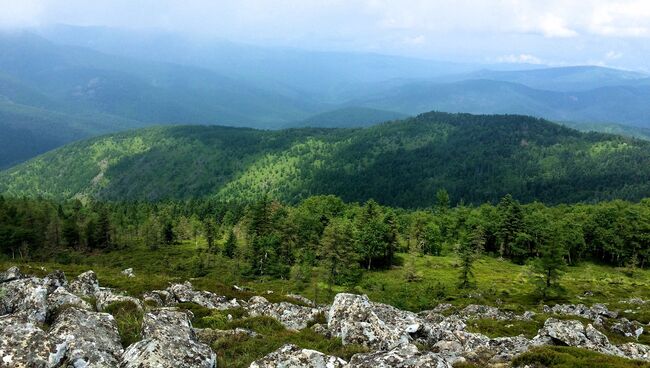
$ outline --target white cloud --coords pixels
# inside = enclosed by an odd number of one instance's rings
[[[501,63],[514,63],[537,64],[544,64],[544,62],[539,58],[533,55],[527,54],[520,54],[516,55],[511,53],[510,55],[506,55],[496,58],[496,62]]]

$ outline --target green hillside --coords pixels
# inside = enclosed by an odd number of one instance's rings
[[[337,194],[347,201],[362,201],[372,197],[384,204],[407,207],[419,207],[433,204],[437,190],[445,187],[454,200],[475,203],[497,200],[508,192],[525,202],[539,200],[548,203],[594,201],[613,198],[638,199],[650,195],[650,143],[635,139],[596,133],[583,133],[545,121],[523,116],[428,113],[407,120],[383,124],[363,129],[294,129],[275,131],[203,126],[158,127],[94,138],[66,146],[0,173],[0,191],[13,195],[40,195],[57,198],[90,197],[105,199],[155,199],[212,196],[227,200],[250,200],[266,194],[285,201],[294,202],[313,194]]]
[[[339,128],[346,128],[365,127],[389,121],[403,119],[407,117],[407,115],[391,111],[352,106],[325,112],[314,115],[304,120],[290,124],[286,127],[316,127]]]

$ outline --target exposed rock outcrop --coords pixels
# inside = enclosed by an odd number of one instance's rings
[[[389,351],[381,351],[363,354],[357,354],[352,357],[349,363],[349,368],[444,368],[451,368],[453,365],[439,354],[428,352],[419,352],[416,346],[410,344],[406,344],[395,348]]]
[[[216,356],[209,346],[199,342],[196,338],[187,314],[179,311],[168,309],[159,309],[146,314],[143,321],[142,340],[128,347],[122,357],[121,368],[139,368],[146,367],[169,368],[181,367],[190,368],[212,368],[216,366]]]
[[[65,307],[76,307],[80,309],[88,310],[92,310],[93,308],[89,303],[78,296],[70,293],[65,287],[61,286],[52,292],[47,296],[48,317],[60,311]]]
[[[58,366],[62,359],[65,352],[65,344],[57,345],[51,342],[47,335],[43,330],[19,315],[0,316],[0,337],[0,367],[29,368],[46,368]]]
[[[541,344],[543,343],[557,345],[563,345],[584,348],[611,355],[623,355],[619,349],[611,344],[606,336],[589,324],[585,328],[580,321],[572,320],[561,320],[549,318],[538,332],[538,334],[533,340],[535,344]]]
[[[402,343],[408,342],[409,338],[404,326],[399,326],[399,330],[394,328],[390,328],[373,310],[373,306],[366,296],[341,293],[343,294],[337,294],[330,308],[328,315],[328,328],[333,336],[340,337],[344,344],[358,344],[379,350],[388,350]],[[388,311],[384,309],[382,314],[386,316]],[[399,324],[393,319],[391,324],[396,325]]]
[[[45,322],[47,315],[47,288],[41,279],[32,277],[28,278],[17,279],[2,284],[1,287],[2,298],[0,300],[0,312],[4,314],[22,313],[30,322],[40,323]]]
[[[250,299],[246,308],[250,316],[268,316],[276,319],[287,328],[298,330],[306,328],[309,323],[315,319],[320,312],[317,308],[306,307],[300,306],[286,302],[276,303],[270,303],[266,298],[259,296],[255,296]]]
[[[115,319],[109,314],[88,311],[72,307],[64,310],[56,319],[49,333],[51,341],[58,346],[64,347],[65,351],[63,361],[70,366],[79,367],[117,367],[120,361],[120,357],[123,351]]]
[[[13,266],[5,271],[5,272],[0,273],[0,283],[8,282],[9,281],[13,281],[24,277],[24,276],[20,271],[18,267]]]
[[[74,281],[70,283],[69,288],[71,292],[78,295],[90,297],[94,297],[96,293],[100,290],[98,280],[96,275],[94,271],[87,271],[77,276],[77,277]]]
[[[191,283],[188,281],[182,284],[173,284],[168,287],[167,291],[173,298],[175,302],[184,303],[189,302],[197,304],[210,309],[227,310],[225,309],[237,308],[241,306],[239,302],[235,299],[229,301],[226,297],[217,295],[211,292],[205,291],[195,291]]]
[[[614,323],[610,328],[611,331],[615,332],[627,337],[632,337],[637,339],[642,334],[644,330],[643,326],[639,323],[635,321],[630,321],[625,318],[621,318],[619,322]]]
[[[251,364],[249,368],[342,368],[346,367],[346,362],[339,358],[332,356],[326,355],[317,351],[308,349],[302,349],[292,344],[288,344],[283,346],[279,349],[256,361]]]

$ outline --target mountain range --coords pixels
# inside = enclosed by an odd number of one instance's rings
[[[108,133],[156,125],[201,124],[276,129],[288,127],[362,127],[415,115],[428,111],[465,112],[479,114],[524,114],[564,123],[578,129],[610,132],[644,138],[650,125],[650,78],[643,73],[590,66],[552,68],[528,65],[471,65],[374,54],[326,52],[252,46],[222,41],[189,40],[160,33],[141,33],[105,28],[57,26],[25,32],[0,32],[0,169],[9,167],[72,141]]]

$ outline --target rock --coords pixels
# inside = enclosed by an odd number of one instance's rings
[[[32,323],[27,321],[24,316],[14,315],[8,316],[0,317],[0,333],[2,337],[0,340],[0,367],[29,368],[42,368],[58,366],[63,356],[65,350],[64,346],[58,346],[52,343],[45,332]]]
[[[462,317],[467,319],[471,318],[476,319],[490,319],[501,320],[512,319],[501,312],[498,308],[486,305],[482,305],[470,304],[458,313]]]
[[[8,269],[4,272],[0,273],[0,283],[2,283],[17,280],[25,277],[20,271],[18,267],[14,266]]]
[[[0,302],[0,310],[4,314],[23,313],[30,322],[41,323],[45,321],[47,316],[47,288],[43,285],[43,280],[36,278],[23,278],[3,283],[1,287],[3,296]]]
[[[207,291],[195,291],[191,283],[188,281],[182,284],[173,284],[166,290],[172,295],[176,302],[183,303],[189,302],[197,304],[210,309],[214,309],[223,310],[240,307],[240,304],[235,299],[228,301],[226,297],[217,295]]]
[[[43,280],[44,284],[46,287],[49,293],[51,293],[60,287],[66,287],[68,283],[64,272],[59,270],[55,270],[55,271],[47,275]]]
[[[593,320],[595,323],[602,323],[602,318],[617,318],[617,312],[609,311],[605,305],[601,304],[595,304],[591,307],[588,307],[582,304],[573,305],[559,304],[552,307],[544,306],[544,312],[565,315],[571,315]]]
[[[649,346],[636,343],[628,343],[617,346],[626,358],[637,360],[650,361],[650,348]]]
[[[136,309],[143,310],[142,303],[138,299],[125,295],[115,294],[112,290],[108,289],[102,289],[95,294],[96,298],[97,311],[105,311],[108,306],[115,303],[131,303],[136,306]]]
[[[643,305],[649,302],[638,297],[633,297],[626,300],[621,301],[621,303],[628,304],[639,305]]]
[[[611,355],[621,355],[620,351],[610,343],[606,336],[601,333],[590,324],[585,328],[580,321],[572,320],[558,320],[550,317],[545,323],[542,329],[538,330],[538,334],[533,340],[539,341],[550,342],[556,345],[564,345],[584,348]]]
[[[495,338],[490,340],[487,347],[479,349],[478,350],[486,351],[492,356],[489,361],[492,364],[510,362],[515,356],[527,351],[531,344],[530,340],[522,335],[519,336],[511,337],[503,337]]]
[[[143,301],[148,304],[152,304],[158,307],[167,307],[172,306],[177,303],[173,296],[169,291],[165,290],[155,290],[153,291],[147,292],[143,294]]]
[[[187,368],[211,368],[216,367],[216,355],[208,346],[197,341],[187,313],[169,309],[158,309],[146,314],[143,321],[142,340],[128,347],[122,357],[121,368],[138,368],[145,367],[168,368],[182,367]]]
[[[80,297],[69,292],[65,287],[61,286],[47,296],[47,303],[48,317],[58,313],[65,307],[71,306],[86,310],[93,310],[92,306],[89,303],[82,299]]]
[[[302,349],[292,344],[288,344],[283,346],[279,349],[256,361],[251,364],[249,368],[341,368],[346,367],[346,362],[338,357],[329,356],[314,350],[306,349]]]
[[[64,360],[69,366],[80,367],[117,367],[123,350],[121,344],[116,322],[111,314],[87,311],[73,307],[64,310],[56,319],[49,333],[51,340],[58,346],[65,346]]]
[[[436,313],[441,313],[450,310],[454,306],[448,303],[440,303],[442,304],[438,304],[432,311]]]
[[[246,308],[251,316],[268,316],[276,319],[287,328],[291,329],[300,330],[306,328],[309,323],[315,319],[320,312],[318,308],[305,307],[285,302],[277,303],[271,303],[263,297],[259,296],[255,296],[250,299]]]
[[[98,280],[96,275],[94,271],[87,271],[77,276],[77,277],[69,286],[70,291],[81,296],[94,297],[96,293],[100,290]]]
[[[259,335],[251,330],[241,328],[237,328],[228,330],[221,330],[208,328],[200,329],[195,328],[194,332],[198,341],[208,345],[212,344],[214,341],[225,338],[232,339],[237,339],[245,337],[255,337]]]
[[[318,324],[315,324],[310,327],[312,331],[321,335],[327,338],[331,338],[332,337],[330,332],[327,327],[327,326],[317,323]]]
[[[442,322],[446,317],[443,315],[439,313],[432,310],[426,310],[428,311],[423,311],[418,313],[417,315],[424,320],[429,323],[436,324]]]
[[[131,278],[135,277],[135,275],[133,269],[134,268],[127,268],[120,272],[127,277]]]
[[[352,357],[349,363],[349,367],[360,368],[404,368],[408,367],[419,368],[451,368],[452,364],[440,355],[432,352],[419,352],[416,346],[410,344],[406,344],[393,349],[389,351],[382,351],[370,353],[356,354]]]
[[[366,296],[342,293],[336,295],[333,303],[330,308],[328,315],[328,328],[332,335],[342,339],[343,344],[357,343],[372,348],[382,350],[388,350],[402,343],[407,342],[410,338],[405,330],[399,331],[394,328],[390,328],[373,310],[373,306]]]
[[[639,323],[635,321],[630,321],[623,317],[620,321],[612,325],[610,328],[611,331],[615,332],[627,337],[633,337],[637,339],[642,334],[644,330],[643,326]]]

